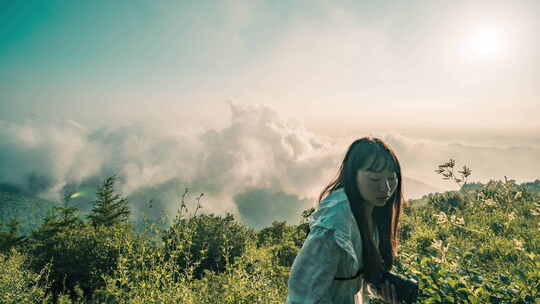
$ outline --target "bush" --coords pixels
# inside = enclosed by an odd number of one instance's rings
[[[38,273],[34,273],[27,268],[27,257],[23,254],[13,250],[7,255],[0,253],[0,303],[10,304],[43,303],[46,301],[45,292],[45,286],[47,278],[47,267],[45,267]]]
[[[146,232],[135,238],[125,238],[118,241],[123,249],[119,255],[116,271],[103,275],[104,286],[95,292],[94,300],[98,303],[194,303],[189,279],[193,275],[188,270],[194,268],[183,269],[173,260],[164,255],[164,249],[153,239],[153,235]]]
[[[299,251],[299,249],[293,242],[289,240],[269,247],[271,253],[276,264],[280,266],[287,267],[291,267],[293,263],[295,258]]]
[[[218,273],[208,272],[204,278],[193,283],[193,292],[196,296],[196,301],[193,303],[208,304],[220,303],[237,304],[266,303],[271,304],[284,303],[287,292],[287,288],[288,268],[277,265],[273,262],[272,254],[268,248],[257,248],[254,246],[250,246],[243,255],[236,260],[234,264],[229,264],[224,273]]]
[[[450,214],[454,214],[458,210],[464,211],[468,203],[468,199],[463,193],[456,191],[450,191],[450,192],[430,194],[428,196],[428,203],[436,209],[444,212]]]
[[[402,267],[397,267],[400,274],[418,280],[421,292],[419,302],[429,303],[535,303],[540,296],[540,239],[538,219],[540,202],[513,182],[508,180],[496,182],[492,181],[484,186],[466,193],[460,192],[450,192],[428,196],[430,203],[414,209],[410,216],[402,217],[402,227],[411,226],[415,228],[409,239],[402,239],[397,260]]]
[[[105,285],[101,275],[109,274],[115,271],[117,258],[122,249],[120,240],[131,237],[130,226],[115,226],[111,227],[99,226],[95,228],[88,223],[84,225],[59,232],[46,239],[34,241],[29,250],[32,257],[31,269],[36,272],[41,271],[49,262],[51,265],[49,277],[51,281],[51,291],[55,300],[62,293],[67,292],[74,300],[80,296],[77,289],[81,290],[85,298],[89,299],[95,290]]]
[[[209,215],[199,215],[189,218],[177,218],[171,227],[164,231],[162,238],[165,244],[165,254],[174,259],[183,270],[197,260],[198,264],[193,271],[194,276],[199,279],[203,276],[204,270],[219,272],[224,272],[227,261],[233,263],[235,259],[243,254],[249,240],[254,240],[255,236],[255,232],[250,228],[235,221],[233,215],[228,214],[224,217],[211,214]]]

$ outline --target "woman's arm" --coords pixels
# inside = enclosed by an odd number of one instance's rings
[[[329,229],[322,227],[314,226],[305,241],[302,248],[296,257],[292,266],[288,283],[288,296],[285,304],[310,304],[315,303],[322,304],[326,303],[331,304],[333,300],[329,298],[329,289],[334,279],[340,258],[343,252],[337,244],[333,235],[334,230]]]

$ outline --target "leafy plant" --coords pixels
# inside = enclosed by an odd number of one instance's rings
[[[437,170],[434,171],[437,173],[443,175],[443,179],[448,180],[452,180],[462,187],[467,183],[467,177],[471,175],[471,171],[467,166],[463,166],[462,170],[457,172],[460,174],[460,177],[456,177],[454,173],[455,160],[451,159],[449,161],[443,164],[439,165]]]
[[[162,239],[165,245],[164,249],[166,255],[174,259],[183,269],[194,266],[194,274],[196,278],[201,278],[205,270],[220,272],[224,272],[227,261],[234,262],[234,259],[242,255],[246,248],[248,240],[254,239],[255,235],[253,230],[237,222],[234,218],[232,214],[228,214],[224,217],[211,214],[196,214],[200,207],[199,200],[196,211],[190,216],[184,201],[187,189],[181,200],[181,206],[177,215],[171,226],[163,232]],[[195,261],[198,265],[192,265]],[[223,252],[226,248],[227,252]]]
[[[22,253],[12,249],[7,255],[0,252],[0,303],[11,304],[45,303],[47,299],[45,290],[47,282],[48,266],[43,267],[39,273],[35,273],[27,268],[27,256]]]

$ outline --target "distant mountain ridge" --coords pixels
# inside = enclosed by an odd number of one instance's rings
[[[431,193],[442,192],[446,190],[438,188],[415,179],[407,177],[404,177],[403,180],[402,190],[404,194],[406,200],[412,200],[421,198],[424,195]]]
[[[5,224],[12,218],[19,220],[21,232],[25,234],[38,227],[49,210],[58,205],[58,203],[21,193],[17,193],[13,191],[7,191],[5,188],[0,191],[0,223]]]

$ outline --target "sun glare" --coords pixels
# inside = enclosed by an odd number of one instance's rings
[[[472,30],[464,42],[462,49],[462,53],[467,57],[472,57],[480,59],[485,59],[498,57],[502,54],[504,46],[502,39],[501,34],[497,29],[493,28],[479,28]]]

